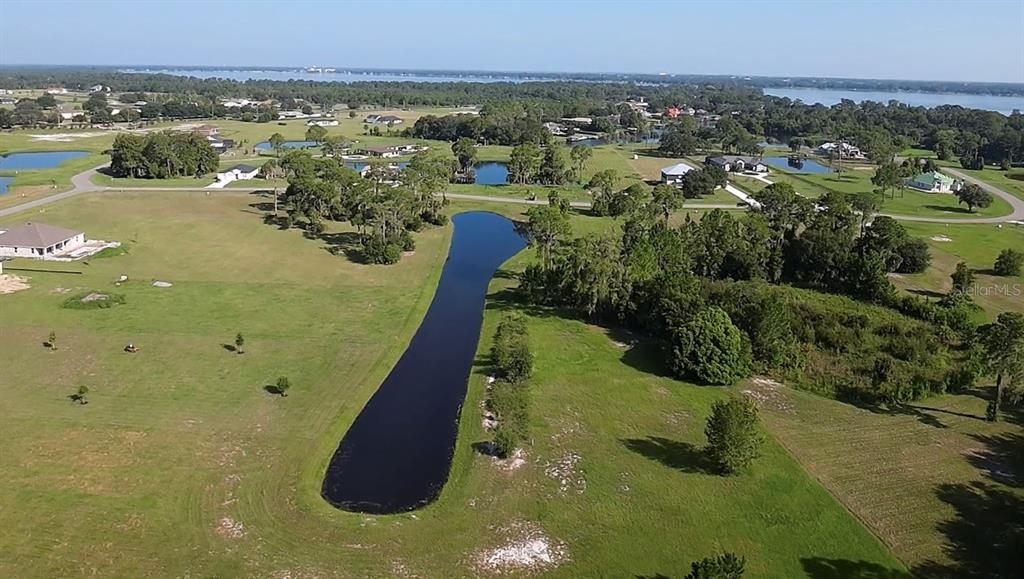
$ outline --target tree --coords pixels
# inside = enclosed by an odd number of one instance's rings
[[[659,144],[659,151],[664,154],[675,157],[681,157],[693,154],[699,147],[700,141],[692,132],[673,128],[666,132],[661,138]]]
[[[84,385],[80,385],[78,389],[76,394],[72,396],[73,399],[79,402],[79,404],[84,405],[88,403],[87,396],[89,392],[89,388]]]
[[[794,137],[790,139],[788,144],[791,152],[796,153],[800,152],[807,142],[801,137]]]
[[[864,192],[853,195],[851,199],[851,207],[859,216],[861,234],[863,234],[867,223],[881,207],[881,199],[876,193],[870,193]]]
[[[456,141],[452,143],[451,148],[458,162],[460,171],[464,173],[473,168],[476,163],[477,157],[477,152],[475,140],[465,137],[461,137]]]
[[[519,315],[508,315],[499,324],[495,334],[491,350],[491,359],[500,376],[512,384],[520,384],[528,380],[532,373],[533,357],[530,347],[525,319]]]
[[[976,184],[967,184],[955,193],[961,203],[967,205],[969,211],[973,213],[975,208],[987,208],[992,204],[993,200],[992,196]]]
[[[570,157],[573,169],[573,173],[576,181],[580,181],[586,164],[593,154],[592,148],[585,145],[577,144],[572,147],[570,151]]]
[[[956,266],[954,271],[951,275],[953,294],[967,294],[971,289],[975,281],[975,277],[973,271],[968,267],[966,263],[961,261]]]
[[[877,187],[879,192],[883,195],[887,192],[891,192],[891,197],[894,197],[895,191],[901,187],[904,178],[902,168],[891,161],[886,161],[876,170],[875,175],[871,178],[871,182]]]
[[[572,173],[567,158],[564,147],[557,145],[550,145],[545,148],[542,161],[537,176],[538,179],[541,183],[549,185],[561,185],[566,183],[570,178]]]
[[[538,146],[532,143],[525,143],[514,147],[511,152],[508,166],[509,174],[509,179],[516,184],[524,185],[533,182],[536,177],[541,165],[543,158],[543,154]]]
[[[288,392],[291,388],[291,384],[289,378],[282,376],[277,379],[275,386],[275,393],[279,394],[282,397],[286,397]]]
[[[997,420],[1003,397],[1003,392],[1007,382],[1016,383],[1024,377],[1024,314],[1017,312],[1004,312],[998,316],[996,322],[979,328],[979,336],[983,351],[985,365],[988,371],[996,375],[996,393],[987,410],[987,418],[992,421]]]
[[[587,185],[587,189],[598,195],[610,195],[614,190],[615,185],[618,180],[618,174],[616,170],[612,169],[608,169],[599,172],[593,175]]]
[[[729,385],[746,376],[749,371],[750,349],[741,331],[734,325],[726,312],[720,308],[712,306],[701,310],[673,335],[672,368],[679,377],[692,376],[708,384]]]
[[[314,142],[321,145],[329,133],[325,127],[317,125],[312,125],[306,131],[305,136],[305,140]]]
[[[1024,252],[1012,249],[1005,249],[1001,251],[996,260],[993,268],[996,275],[1003,276],[1015,276],[1020,275],[1024,264]]]
[[[711,415],[706,422],[705,433],[707,441],[706,451],[719,467],[724,474],[734,474],[746,468],[759,456],[763,438],[759,431],[759,420],[757,406],[751,398],[746,396],[738,397],[732,396],[726,400],[720,400],[713,403]]]
[[[551,205],[531,207],[526,213],[527,222],[518,226],[521,232],[526,238],[529,244],[536,247],[541,261],[542,267],[546,270],[550,269],[553,253],[565,237],[571,234],[571,226],[566,214]]]
[[[745,559],[732,553],[723,553],[713,557],[709,557],[691,563],[691,571],[683,579],[741,579],[745,571]]]
[[[243,336],[241,332],[238,332],[235,338],[235,343],[236,351],[239,355],[243,353],[243,348],[245,341]]]
[[[47,93],[34,100],[40,108],[53,109],[57,107],[57,103],[56,98],[51,94]]]
[[[683,207],[685,199],[680,189],[672,185],[662,183],[654,187],[652,194],[652,204],[664,218],[666,224],[668,223],[671,213]]]
[[[280,157],[285,147],[286,140],[282,134],[278,133],[274,133],[268,140],[268,142],[278,157]]]
[[[57,348],[56,344],[57,336],[55,331],[50,331],[48,338],[48,345],[51,350],[56,350]]]

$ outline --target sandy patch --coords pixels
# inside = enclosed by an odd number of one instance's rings
[[[931,237],[931,240],[938,242],[950,242],[953,240],[952,239],[944,235],[940,234]]]
[[[566,452],[558,459],[547,463],[545,467],[545,475],[557,482],[561,493],[566,494],[570,492],[581,494],[586,490],[587,482],[579,465],[582,456],[574,452]]]
[[[508,538],[499,546],[479,552],[475,558],[475,571],[498,574],[509,573],[520,573],[526,571],[543,571],[552,569],[569,559],[565,545],[548,537],[539,526],[532,523],[517,521],[502,530]]]
[[[80,133],[64,133],[42,134],[36,134],[30,135],[33,141],[46,142],[72,142],[76,140],[99,137],[106,135],[108,133],[98,132],[82,132]]]
[[[27,289],[31,287],[28,283],[28,279],[9,274],[0,274],[0,294],[8,294]]]
[[[791,403],[790,404],[782,390],[783,386],[781,383],[765,377],[755,377],[750,380],[751,388],[745,389],[740,392],[754,399],[758,406],[765,407],[790,414],[794,413],[794,409]]]
[[[244,525],[240,522],[236,521],[229,517],[221,518],[216,527],[216,532],[224,538],[237,539],[245,536],[245,530]]]

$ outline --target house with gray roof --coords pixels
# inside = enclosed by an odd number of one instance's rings
[[[22,225],[8,227],[0,226],[0,256],[9,257],[34,257],[38,258],[68,253],[85,245],[84,233],[66,228],[39,223],[26,223]]]

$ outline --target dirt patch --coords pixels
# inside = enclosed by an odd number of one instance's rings
[[[27,289],[31,287],[28,283],[28,279],[13,275],[7,274],[0,274],[0,294],[8,294]]]
[[[740,391],[755,400],[758,406],[765,407],[790,414],[794,413],[793,405],[788,401],[783,390],[783,384],[765,377],[755,377],[750,380],[750,388]]]
[[[79,300],[84,303],[99,301],[103,301],[108,300],[110,296],[106,294],[98,293],[94,292],[86,295]]]
[[[581,456],[574,452],[566,452],[558,459],[547,463],[545,467],[545,475],[557,482],[559,486],[559,490],[563,495],[572,492],[580,495],[586,490],[587,482],[580,466]]]
[[[532,572],[540,572],[550,570],[570,559],[565,545],[548,537],[540,527],[535,524],[522,521],[515,521],[500,531],[508,537],[498,546],[479,552],[474,559],[474,571],[498,574]]]
[[[236,539],[241,538],[245,536],[245,530],[244,525],[240,522],[236,521],[229,517],[221,518],[216,527],[216,532],[221,536],[225,538]]]

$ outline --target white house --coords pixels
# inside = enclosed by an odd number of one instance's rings
[[[684,163],[679,163],[668,167],[661,169],[661,179],[663,183],[670,184],[675,184],[680,182],[685,174],[694,169],[692,167]]]
[[[236,180],[249,180],[255,178],[259,172],[259,168],[247,165],[241,164],[222,172],[218,172],[216,176],[218,181],[228,182]]]
[[[949,193],[959,190],[957,182],[952,178],[937,171],[932,172],[924,173],[918,175],[905,181],[906,185],[917,190],[928,192]]]
[[[831,156],[834,152],[838,150],[840,155],[845,158],[858,159],[864,157],[862,151],[857,147],[845,142],[826,142],[819,146],[816,150],[818,154],[826,157]]]
[[[38,223],[26,223],[26,224],[5,229],[0,228],[0,256],[11,257],[44,257],[67,253],[79,248],[85,244],[84,232]]]
[[[312,119],[307,122],[307,126],[319,126],[323,127],[332,126],[338,126],[340,122],[336,119],[321,118],[317,119]]]
[[[727,172],[752,172],[763,173],[768,171],[768,167],[759,160],[753,157],[749,157],[730,155],[724,155],[722,156],[706,157],[705,162],[709,165],[718,167]]]

